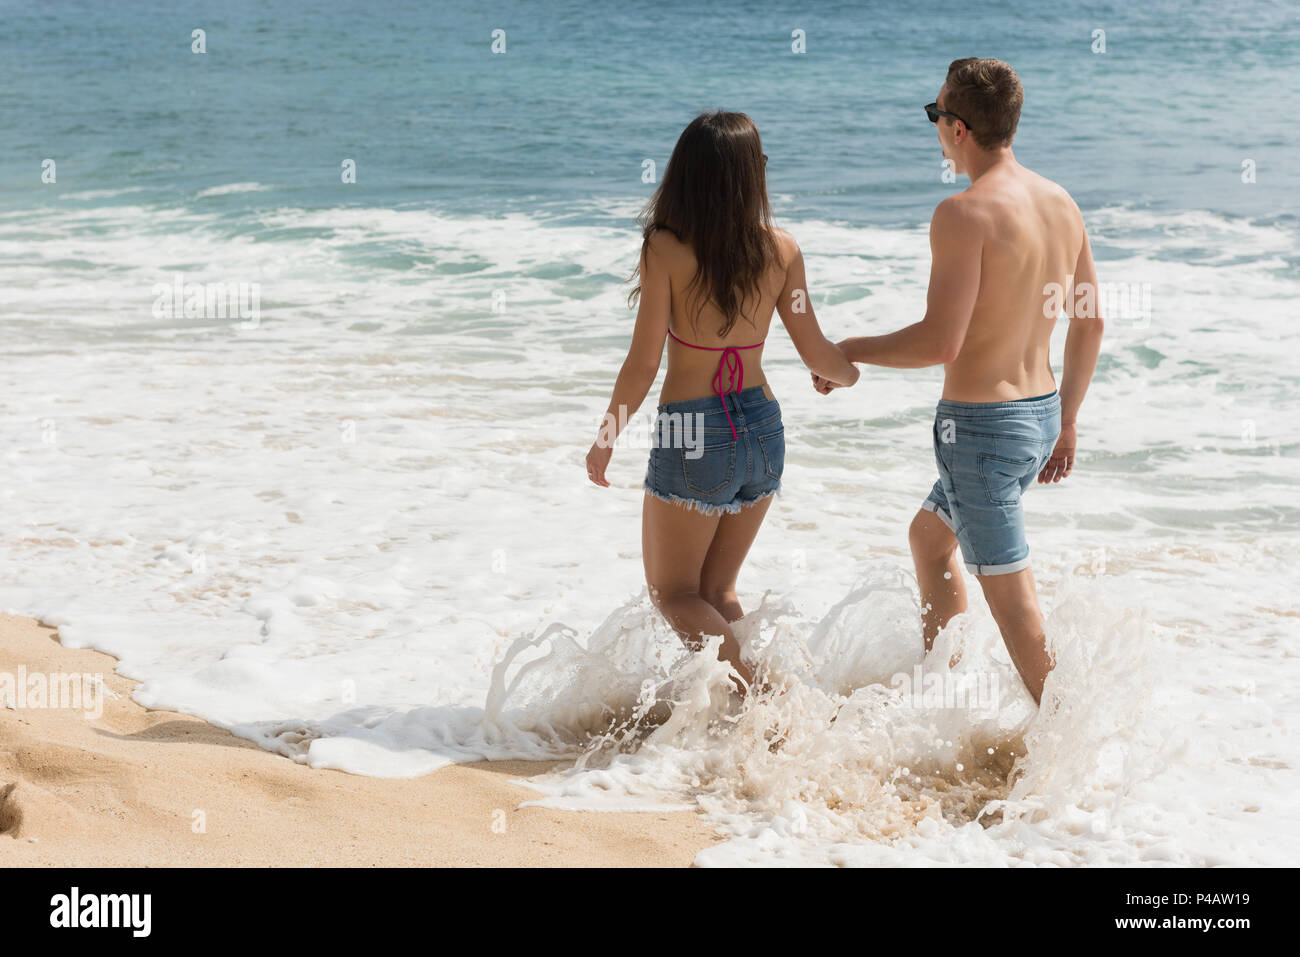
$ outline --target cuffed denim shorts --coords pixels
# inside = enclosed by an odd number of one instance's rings
[[[721,397],[713,396],[659,405],[657,422],[644,485],[646,491],[659,499],[693,508],[707,514],[732,513],[778,492],[784,463],[785,443],[780,406],[760,385]],[[736,433],[735,439],[722,404],[726,402]]]
[[[935,513],[956,535],[966,567],[976,575],[1008,574],[1022,570],[1029,565],[1029,550],[1025,535],[1022,496],[1048,461],[1061,431],[1060,396],[1055,392],[1044,396],[999,403],[966,403],[943,400],[938,404],[933,429],[935,456],[939,477],[922,507]]]

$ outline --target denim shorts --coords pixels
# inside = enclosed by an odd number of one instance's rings
[[[784,463],[785,443],[780,406],[763,385],[722,396],[712,396],[659,405],[657,421],[644,486],[646,491],[659,499],[693,508],[706,514],[732,513],[778,492]],[[736,431],[735,439],[723,406],[725,402]]]
[[[942,400],[938,405],[933,428],[934,448],[939,477],[922,507],[935,513],[956,535],[966,567],[976,575],[1008,574],[1024,569],[1030,563],[1021,498],[1049,459],[1061,429],[1060,396],[1055,392],[1044,396],[998,403],[967,403]]]

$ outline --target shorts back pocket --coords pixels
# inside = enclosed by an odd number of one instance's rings
[[[687,488],[696,494],[709,495],[721,491],[732,481],[734,474],[737,443],[729,440],[724,444],[704,446],[700,457],[693,458],[687,454],[694,450],[680,449],[684,480]]]
[[[1023,480],[1027,474],[1033,474],[1038,461],[1037,457],[1031,456],[1022,460],[983,452],[978,457],[979,469],[990,503],[1001,506],[1014,506],[1020,504],[1020,498],[1024,485]]]
[[[782,427],[774,432],[764,435],[757,435],[758,441],[764,462],[765,474],[770,478],[779,480],[783,472],[785,449],[784,429]]]

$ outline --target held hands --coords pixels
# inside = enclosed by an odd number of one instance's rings
[[[1077,425],[1072,424],[1063,426],[1050,458],[1038,476],[1038,482],[1043,484],[1058,482],[1070,474],[1074,465],[1077,442]]]
[[[835,389],[845,387],[815,373],[811,373],[812,383],[815,390],[821,394],[826,395]]]
[[[860,370],[855,362],[848,362],[845,347],[846,340],[835,344],[835,348],[839,350],[844,356],[845,362],[850,371],[850,377],[848,381],[843,383],[837,382],[816,373],[811,373],[813,388],[821,394],[826,395],[837,388],[849,387],[856,384],[860,376]]]

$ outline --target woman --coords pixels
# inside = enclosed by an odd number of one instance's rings
[[[722,635],[720,658],[729,662],[743,691],[753,680],[729,623],[744,617],[736,593],[737,575],[779,486],[784,462],[784,436],[780,408],[765,379],[760,360],[775,308],[802,359],[813,373],[837,384],[853,385],[859,371],[821,331],[808,298],[802,254],[791,235],[773,227],[765,180],[766,159],[756,127],[746,114],[717,111],[699,115],[681,134],[660,185],[639,218],[644,241],[629,305],[640,301],[632,341],[616,381],[604,425],[586,458],[588,478],[607,488],[606,470],[620,427],[639,409],[655,379],[666,342],[669,363],[660,399],[658,423],[672,423],[658,431],[644,485],[642,540],[645,574],[652,601],[691,649],[698,649],[705,636]]]

